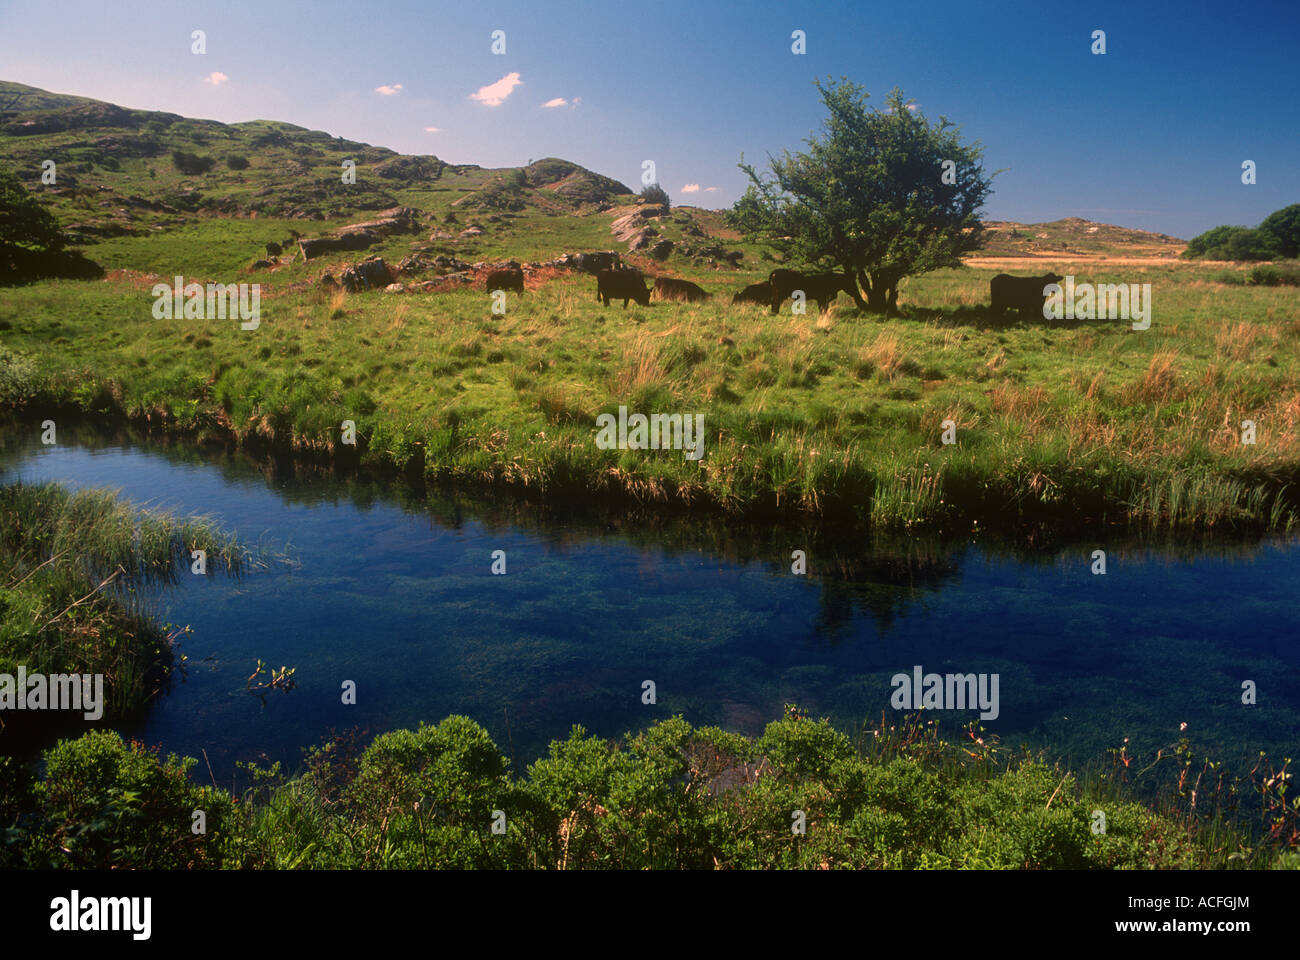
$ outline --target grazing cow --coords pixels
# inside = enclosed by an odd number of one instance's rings
[[[1008,309],[1027,310],[1041,316],[1046,296],[1044,287],[1053,283],[1058,283],[1063,279],[1060,275],[1049,273],[1039,277],[1020,277],[1004,274],[997,275],[990,282],[992,310],[995,314],[1002,314]]]
[[[514,268],[490,272],[486,278],[485,289],[489,293],[498,290],[516,290],[522,295],[524,291],[524,279],[522,270]]]
[[[835,300],[839,291],[851,292],[850,281],[847,275],[835,273],[804,274],[798,271],[783,269],[778,269],[771,272],[769,280],[771,294],[771,314],[777,314],[783,302],[791,297],[794,291],[803,290],[806,300],[815,300],[818,304],[819,309],[823,314]]]
[[[732,298],[731,304],[749,303],[765,305],[769,305],[773,297],[772,287],[770,282],[750,284]]]
[[[693,303],[710,299],[711,295],[694,283],[676,278],[660,277],[656,279],[653,291],[657,299],[674,300],[682,300]]]
[[[625,310],[629,300],[634,300],[643,306],[648,306],[651,292],[645,285],[643,277],[639,271],[627,269],[618,270],[599,270],[596,275],[598,283],[597,297],[605,306],[609,305],[611,299],[622,299]]]

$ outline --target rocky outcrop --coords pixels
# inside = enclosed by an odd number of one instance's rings
[[[344,289],[351,293],[379,287],[387,287],[392,280],[388,267],[381,257],[371,257],[354,265],[348,266],[341,272],[339,280]]]

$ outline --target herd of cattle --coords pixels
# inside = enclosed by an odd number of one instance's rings
[[[816,301],[822,314],[834,303],[840,292],[855,293],[849,276],[832,272],[806,273],[788,269],[778,269],[771,272],[768,281],[749,285],[732,297],[731,304],[751,303],[769,306],[772,314],[777,314],[783,302],[802,290],[805,301]],[[695,283],[677,278],[657,277],[652,288],[646,285],[644,276],[638,269],[612,268],[596,270],[597,300],[608,306],[612,300],[622,300],[625,310],[630,300],[647,307],[653,294],[656,299],[695,302],[709,301],[713,296]],[[1040,277],[1017,277],[1001,273],[991,279],[990,288],[993,313],[1002,313],[1009,309],[1040,312],[1046,297],[1044,286],[1062,280],[1060,275],[1050,273]],[[509,290],[524,294],[524,275],[520,268],[511,268],[488,273],[485,284],[486,291]]]

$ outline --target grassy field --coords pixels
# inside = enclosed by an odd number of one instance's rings
[[[47,282],[7,291],[0,308],[0,398],[36,418],[76,412],[145,421],[178,432],[272,442],[303,453],[338,453],[341,421],[356,421],[363,457],[461,482],[514,485],[548,493],[624,493],[646,501],[704,504],[742,513],[787,510],[848,516],[872,526],[1133,522],[1152,527],[1248,525],[1282,530],[1297,525],[1295,485],[1300,469],[1300,311],[1293,289],[1223,285],[1222,266],[1057,264],[1080,281],[1152,283],[1152,328],[1135,332],[1123,321],[998,320],[985,310],[990,269],[949,270],[905,281],[897,319],[862,314],[845,296],[825,317],[726,305],[730,294],[765,275],[753,256],[749,271],[668,268],[716,294],[712,303],[601,307],[591,277],[557,272],[494,315],[488,295],[473,286],[438,294],[335,293],[308,283],[342,257],[237,278],[262,282],[262,325],[242,332],[237,321],[153,319],[150,289],[158,277],[126,270],[101,281]],[[106,261],[147,262],[161,277],[224,278],[243,235],[210,221],[163,238],[118,239],[91,249]],[[621,405],[632,412],[703,413],[707,443],[702,463],[687,462],[680,451],[599,450],[594,418]],[[1240,443],[1240,421],[1257,422],[1256,444]],[[956,445],[941,444],[942,423],[956,422]],[[395,258],[410,241],[394,239],[383,253]]]

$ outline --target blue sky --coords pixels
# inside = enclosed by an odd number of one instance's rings
[[[1300,2],[1280,0],[1235,5],[1218,2],[1061,4],[1054,2],[777,2],[560,3],[274,2],[185,3],[165,0],[0,2],[0,78],[136,107],[230,122],[260,118],[282,120],[410,153],[433,153],[451,162],[507,167],[550,155],[570,159],[639,188],[643,160],[650,159],[674,201],[722,208],[737,199],[746,183],[735,163],[798,148],[824,118],[812,80],[843,75],[865,86],[876,105],[896,85],[931,119],[945,114],[986,147],[986,169],[999,170],[985,216],[1031,222],[1077,216],[1189,237],[1219,223],[1252,224],[1300,196]],[[1241,162],[1256,161],[1258,184],[1241,185]],[[1106,30],[1107,54],[1089,52],[1095,29]],[[807,54],[791,53],[791,32],[806,31]],[[208,53],[193,55],[190,34],[204,29]],[[506,32],[506,54],[491,53],[491,33]]]

